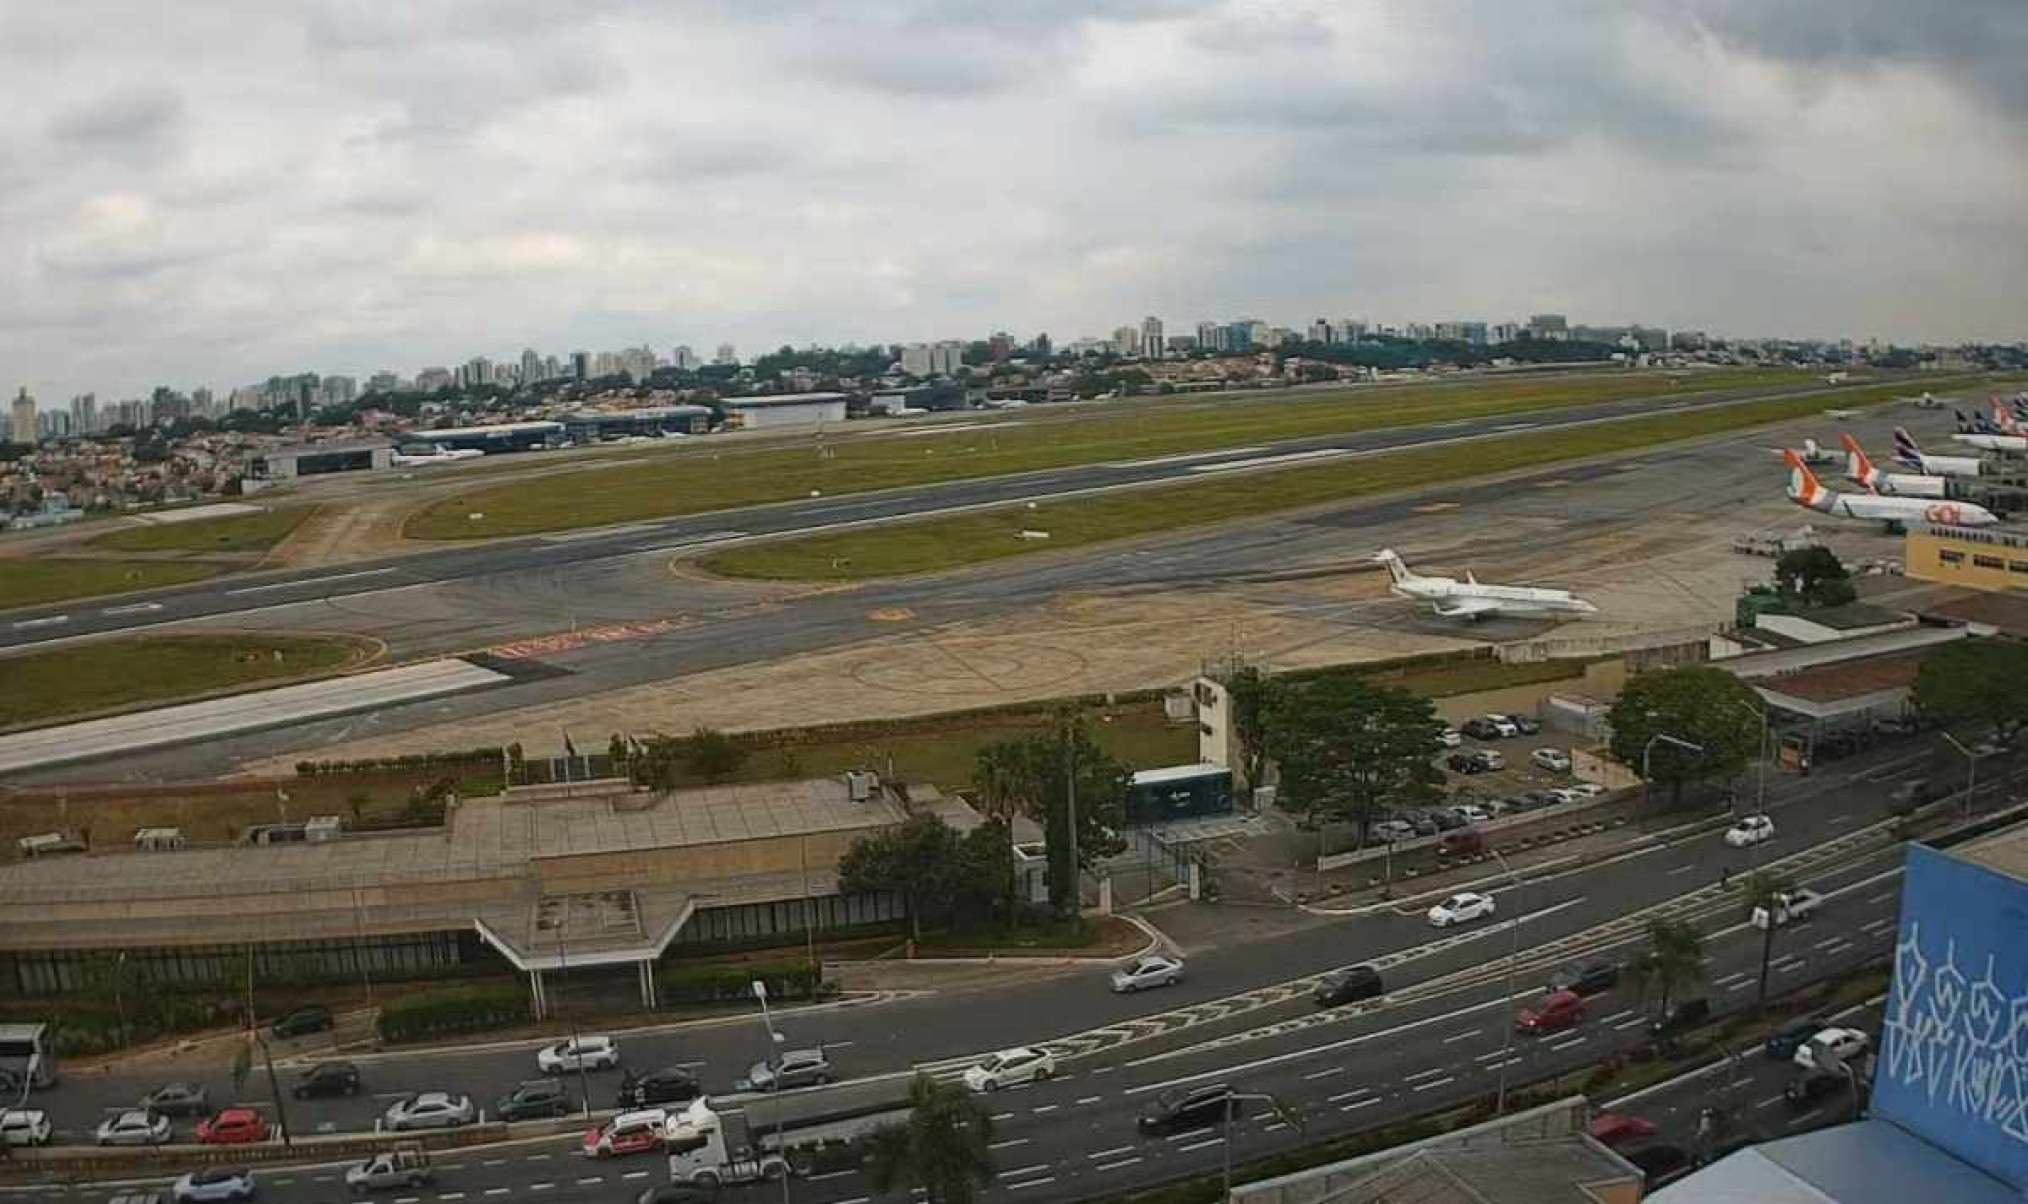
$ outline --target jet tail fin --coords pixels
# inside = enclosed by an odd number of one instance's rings
[[[1895,463],[1918,470],[1922,467],[1922,455],[1919,445],[1913,436],[1903,427],[1895,427],[1893,434],[1893,440]]]
[[[1791,477],[1788,492],[1790,497],[1805,506],[1815,507],[1828,493],[1805,462],[1792,449],[1784,449],[1784,459],[1790,470]]]
[[[1382,550],[1374,556],[1374,560],[1385,565],[1393,581],[1398,584],[1405,584],[1413,578],[1414,574],[1409,570],[1400,556],[1392,548]]]
[[[1880,475],[1856,440],[1848,434],[1841,434],[1841,440],[1847,455],[1847,476],[1865,486],[1870,490],[1877,490]]]

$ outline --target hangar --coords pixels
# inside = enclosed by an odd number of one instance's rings
[[[744,429],[815,425],[822,423],[843,423],[846,419],[847,397],[843,393],[820,392],[727,398],[719,403],[726,415],[726,424],[729,428]]]

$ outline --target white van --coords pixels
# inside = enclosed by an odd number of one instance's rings
[[[134,845],[138,851],[168,851],[184,849],[187,845],[187,841],[180,828],[172,827],[139,828],[134,834]]]

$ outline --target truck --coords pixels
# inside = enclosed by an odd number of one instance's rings
[[[348,1189],[358,1195],[369,1191],[399,1188],[418,1188],[432,1181],[433,1175],[427,1150],[418,1142],[402,1142],[347,1169],[344,1177]]]
[[[762,1148],[755,1138],[744,1110],[717,1111],[706,1096],[697,1098],[681,1112],[671,1115],[665,1122],[663,1138],[671,1182],[714,1190],[722,1184],[782,1180],[792,1172],[787,1158],[778,1151]]]
[[[1774,923],[1778,927],[1801,921],[1812,915],[1823,904],[1823,896],[1816,891],[1805,888],[1799,888],[1777,894],[1774,899]],[[1750,921],[1755,928],[1766,930],[1769,925],[1769,910],[1766,905],[1756,906],[1751,914]]]

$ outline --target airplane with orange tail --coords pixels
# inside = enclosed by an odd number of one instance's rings
[[[1873,464],[1856,440],[1848,434],[1841,434],[1841,440],[1847,456],[1846,476],[1862,485],[1872,493],[1888,496],[1930,498],[1943,498],[1947,496],[1946,480],[1942,476],[1919,474],[1883,472]]]
[[[1791,450],[1785,450],[1784,458],[1791,474],[1786,496],[1797,505],[1831,515],[1887,523],[1891,529],[1913,522],[1966,527],[1988,526],[1998,522],[1998,517],[1984,508],[1968,502],[1836,492],[1822,485],[1808,466]]]

